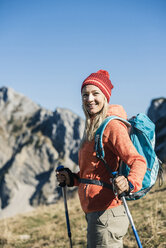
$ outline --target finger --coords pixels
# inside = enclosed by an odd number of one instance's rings
[[[127,188],[125,187],[121,187],[123,188],[118,188],[117,190],[118,194],[127,190]]]
[[[57,174],[57,178],[58,182],[64,182],[66,179],[64,175],[59,174],[58,176]]]
[[[127,179],[123,176],[118,176],[120,177],[117,177],[115,181],[114,180],[115,184],[119,185],[123,184],[127,184],[128,183]]]
[[[122,182],[118,184],[116,184],[116,187],[121,188],[127,188],[128,187],[128,183],[123,181],[124,182]]]
[[[61,179],[65,180],[66,176],[64,172],[58,172],[57,171],[56,176],[58,179]]]
[[[62,183],[65,182],[68,186],[70,183],[70,179],[68,174],[67,171],[63,170],[65,171],[61,171],[57,172],[58,182]]]
[[[126,187],[121,187],[117,189],[118,194],[120,194],[128,190],[127,189]]]
[[[123,180],[122,180],[115,184],[115,186],[117,189],[118,190],[123,190],[124,191],[129,189],[129,187],[127,179]]]
[[[127,184],[127,180],[122,180],[118,182],[115,182],[115,186],[119,188],[121,187],[125,187]]]
[[[123,176],[119,176],[117,177],[113,180],[117,183],[124,180],[125,179],[127,179]]]

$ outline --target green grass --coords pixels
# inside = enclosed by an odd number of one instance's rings
[[[2,220],[0,220],[0,248],[69,248],[69,242],[66,225],[63,201],[62,199],[59,203],[53,205],[38,207],[35,211],[25,214]],[[127,202],[132,215],[141,241],[144,248],[166,248],[166,196],[165,198],[166,190],[166,183],[159,189],[158,184],[156,182],[156,186],[143,198],[137,201]],[[80,206],[78,196],[73,198],[68,200],[68,208],[70,217],[71,231],[72,233],[73,247],[78,248],[86,248],[86,222]],[[124,239],[124,248],[136,248],[137,246],[131,227],[130,226],[128,232]]]

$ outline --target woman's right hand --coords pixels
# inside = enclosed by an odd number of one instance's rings
[[[69,173],[65,170],[61,170],[63,171],[56,171],[56,175],[57,181],[61,184],[71,185],[70,184],[70,180]]]

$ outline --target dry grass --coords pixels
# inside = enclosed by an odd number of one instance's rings
[[[36,208],[36,210],[27,214],[15,216],[14,218],[5,219],[0,221],[0,248],[65,248],[69,247],[69,241],[67,233],[63,202],[62,199],[58,204]],[[166,191],[166,182],[160,189],[157,184],[147,196],[135,202],[128,202],[128,205],[132,214],[140,239],[144,248],[166,248],[166,199],[165,195]],[[73,247],[78,248],[86,248],[86,224],[83,212],[80,207],[78,198],[76,195],[74,198],[68,200],[68,206],[70,217],[71,230],[72,232]],[[137,247],[136,242],[131,227],[130,228],[124,240],[124,247],[133,248]]]

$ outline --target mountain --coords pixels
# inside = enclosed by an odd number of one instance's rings
[[[84,120],[72,112],[66,109],[58,108],[53,112],[43,108],[32,101],[23,95],[16,92],[12,89],[4,87],[0,89],[0,219],[33,209],[37,206],[51,204],[57,202],[61,196],[61,191],[58,186],[55,176],[55,170],[60,163],[76,172],[78,169],[78,151],[81,138],[83,134],[84,124]],[[166,99],[164,98],[153,99],[148,111],[148,115],[156,125],[156,135],[157,141],[156,150],[159,157],[163,162],[166,162]],[[76,188],[67,189],[72,193]]]
[[[61,193],[59,191],[55,177],[55,170],[58,165],[62,163],[70,168],[74,171],[77,171],[78,167],[78,159],[77,155],[80,142],[83,133],[84,121],[77,115],[66,109],[57,108],[54,112],[47,110],[36,104],[26,97],[14,91],[13,89],[2,87],[0,90],[0,211],[0,218],[11,216],[17,213],[29,210],[38,205],[55,203],[59,198]]]
[[[162,162],[166,163],[166,98],[162,97],[161,98],[157,98],[152,100],[149,108],[147,114],[151,120],[155,123],[156,127],[156,152],[158,156]]]

